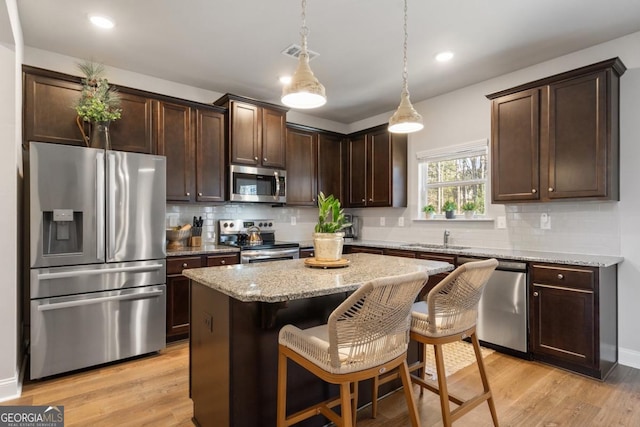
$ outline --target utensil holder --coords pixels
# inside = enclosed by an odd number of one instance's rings
[[[202,240],[201,236],[192,236],[190,239],[189,246],[192,247],[200,247],[202,244]]]

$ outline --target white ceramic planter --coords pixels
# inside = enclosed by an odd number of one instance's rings
[[[473,219],[475,215],[475,211],[465,211],[464,214],[466,219]]]
[[[315,259],[319,261],[337,261],[341,259],[344,240],[344,232],[338,232],[336,233],[313,233]]]

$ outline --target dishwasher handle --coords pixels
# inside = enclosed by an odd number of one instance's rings
[[[496,268],[496,270],[523,272],[527,272],[527,263],[523,262],[503,260],[498,260],[498,265]],[[476,258],[462,257],[458,257],[457,264],[460,265],[470,262],[479,261],[483,259]]]

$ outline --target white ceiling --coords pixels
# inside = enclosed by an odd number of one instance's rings
[[[296,61],[279,53],[288,45],[300,42],[301,3],[294,0],[17,0],[25,45],[79,58],[90,59],[115,67],[222,93],[228,92],[279,104],[281,88],[277,78],[294,70]],[[409,86],[413,103],[418,101],[547,60],[640,30],[640,0],[409,0]],[[311,62],[312,70],[326,88],[328,101],[325,106],[305,113],[342,123],[352,123],[396,108],[401,91],[403,0],[307,0],[307,24],[310,30],[308,48],[321,54]],[[96,29],[87,22],[88,13],[102,13],[116,20],[116,27],[110,31]],[[434,54],[449,49],[457,54],[449,64],[435,63]]]

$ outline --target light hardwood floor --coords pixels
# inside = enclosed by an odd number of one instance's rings
[[[188,395],[188,344],[183,342],[171,345],[158,354],[51,379],[25,383],[21,398],[1,403],[3,405],[65,405],[66,426],[191,426],[192,405]],[[640,370],[618,366],[604,383],[537,363],[494,353],[485,359],[501,426],[630,426],[640,426]],[[403,393],[394,393],[380,401],[378,419],[371,419],[369,409],[365,408],[358,415],[358,427],[404,427],[409,425]],[[437,395],[427,392],[420,396],[416,386],[414,393],[423,426],[442,426]],[[453,374],[449,380],[451,390],[464,397],[481,388],[475,364]],[[455,423],[455,427],[492,425],[487,405],[481,405]]]

